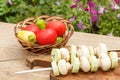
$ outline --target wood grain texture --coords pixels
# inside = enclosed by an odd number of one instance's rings
[[[47,67],[51,67],[51,56],[49,55],[44,55],[42,54],[38,56],[32,56],[26,59],[27,66],[31,68],[29,69],[32,69],[36,66]]]
[[[89,72],[87,73],[82,72],[82,71],[76,74],[69,73],[69,74],[65,76],[61,76],[61,75],[57,77],[54,76],[52,72],[51,72],[50,76],[50,80],[120,80],[120,68],[115,68],[117,69],[106,71],[108,72],[104,72],[100,70],[94,73]]]
[[[26,70],[31,70],[29,69],[31,68],[27,67],[26,66],[25,60],[18,60],[16,61],[12,61],[0,62],[0,80],[49,80],[50,79],[49,76],[50,72],[48,71],[40,72],[36,72],[24,74],[18,74],[20,75],[13,74],[16,72]],[[41,67],[35,67],[35,69],[39,68],[43,68]]]
[[[50,71],[48,71],[32,73],[17,75],[12,74],[17,71],[27,70],[31,69],[30,68],[26,66],[26,61],[22,59],[20,60],[16,60],[10,61],[8,60],[23,58],[30,56],[31,56],[30,54],[25,52],[20,44],[19,44],[14,35],[14,26],[17,24],[13,24],[0,22],[0,80],[47,80],[51,79],[49,77]],[[69,45],[73,44],[77,46],[84,44],[86,45],[90,45],[95,47],[98,43],[102,42],[108,45],[108,49],[120,49],[120,38],[118,37],[114,37],[102,35],[92,34],[78,32],[74,32],[74,33],[68,42],[67,45]],[[80,72],[79,71],[80,75],[79,76],[83,78],[85,79],[83,80],[88,80],[87,77],[88,75],[91,80],[97,80],[97,78],[95,77],[99,77],[99,79],[98,80],[116,80],[120,79],[119,77],[114,76],[115,74],[120,75],[117,73],[113,74],[113,69],[109,75],[110,76],[107,76],[105,75],[109,73],[107,72],[106,72],[100,75],[98,75],[100,72],[89,74],[91,73],[84,74],[86,73]],[[115,69],[116,73],[118,71],[120,74],[119,68]],[[9,61],[1,62],[1,61],[3,60],[7,60]],[[74,80],[76,79],[74,74],[73,73],[74,77],[73,75]],[[101,78],[101,77],[103,74],[105,78]],[[40,67],[34,67],[37,68],[42,68]],[[69,80],[71,77],[67,79]],[[95,76],[90,76],[93,75]],[[82,80],[81,78],[80,80]]]

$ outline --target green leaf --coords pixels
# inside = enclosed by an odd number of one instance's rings
[[[45,2],[45,0],[40,0],[40,4],[44,4]]]

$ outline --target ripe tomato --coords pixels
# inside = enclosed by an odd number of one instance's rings
[[[54,29],[57,33],[58,38],[59,37],[64,35],[66,30],[66,25],[62,22],[57,20],[53,20],[48,22],[47,23],[46,28],[50,28]]]
[[[25,30],[34,32],[35,34],[41,30],[34,24],[31,24],[27,26],[23,29]]]
[[[44,29],[40,31],[36,34],[36,38],[39,44],[42,45],[51,44],[55,44],[57,38],[57,34],[55,30],[51,29]]]

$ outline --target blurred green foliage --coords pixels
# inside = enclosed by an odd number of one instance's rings
[[[82,6],[83,3],[86,8],[88,0],[79,0],[81,1],[77,3],[78,5],[77,7],[72,9],[70,6],[75,3],[75,0],[0,0],[0,21],[12,23],[17,23],[22,20],[29,17],[37,17],[41,15],[59,15],[63,17],[68,20],[72,18],[71,17],[75,16],[75,20],[72,23],[74,26],[75,31],[91,33],[94,33],[106,35],[110,33],[115,36],[120,36],[120,19],[119,19],[116,17],[119,13],[120,15],[120,9],[116,11],[111,10],[109,6],[109,2],[113,1],[111,0],[93,0],[93,2],[97,5],[106,6],[109,11],[108,12],[104,14],[99,16],[99,20],[97,28],[93,26],[91,26],[90,19],[91,16],[89,12],[84,11],[81,6]],[[86,28],[84,29],[79,29],[77,26],[77,25],[81,20]],[[12,3],[13,4],[8,4],[8,1],[11,1]]]

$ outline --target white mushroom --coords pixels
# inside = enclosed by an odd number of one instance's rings
[[[82,52],[80,48],[77,50],[77,57],[80,58],[82,54]]]
[[[58,67],[60,74],[65,75],[68,73],[68,69],[66,63],[67,62],[63,59],[62,59],[58,61]]]
[[[68,50],[69,49],[64,48],[60,48],[61,56],[62,54],[62,59],[66,59],[64,60],[69,61],[70,59],[70,54]]]
[[[111,62],[109,57],[106,53],[104,54],[100,54],[99,58],[100,62],[100,68],[104,71],[105,71],[109,70],[111,66]]]
[[[90,71],[90,64],[88,58],[84,56],[83,56],[80,58],[81,66],[80,66],[83,71],[86,72]]]
[[[87,57],[91,54],[89,54],[89,50],[88,50],[87,46],[83,45],[79,47],[81,50],[81,54],[82,52],[81,56],[83,56]]]
[[[99,58],[100,54],[105,53],[107,54],[108,50],[106,44],[102,43],[99,43],[98,47],[97,45],[95,52],[96,50],[96,54]]]
[[[66,62],[67,69],[70,70],[72,69],[72,65],[68,62]]]

